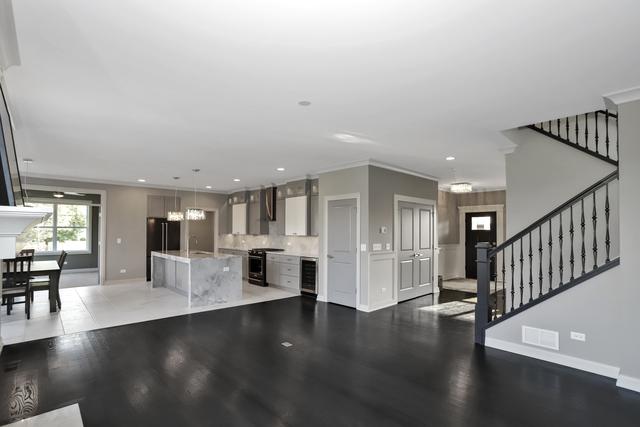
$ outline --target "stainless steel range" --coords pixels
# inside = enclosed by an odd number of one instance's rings
[[[249,276],[248,281],[252,284],[265,287],[268,286],[266,279],[267,275],[266,268],[267,270],[266,255],[267,252],[279,252],[284,251],[284,249],[272,248],[255,248],[248,251],[248,268]]]

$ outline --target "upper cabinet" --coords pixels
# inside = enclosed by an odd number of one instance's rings
[[[255,235],[263,235],[269,232],[266,208],[266,190],[257,190],[249,192],[248,212],[249,218],[248,226],[249,226],[248,234]]]
[[[147,217],[166,218],[169,211],[175,211],[173,210],[181,211],[181,202],[180,198],[176,198],[175,200],[173,196],[149,195],[147,197]]]
[[[247,234],[247,203],[237,203],[232,206],[232,233],[242,235]]]
[[[308,235],[308,196],[299,196],[295,197],[290,197],[285,200],[285,234],[291,236],[304,236]]]
[[[308,195],[309,184],[309,180],[305,179],[291,182],[286,184],[285,188],[286,193],[286,197],[295,197]]]

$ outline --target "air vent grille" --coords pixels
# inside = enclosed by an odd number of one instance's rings
[[[531,345],[555,350],[559,350],[559,333],[556,331],[547,330],[543,329],[526,326],[522,326],[522,342]]]

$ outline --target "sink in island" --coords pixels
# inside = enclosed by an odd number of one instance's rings
[[[220,303],[239,301],[242,297],[242,256],[222,254],[200,251],[153,251],[151,265],[152,287],[165,287],[187,297],[189,307],[205,306]]]

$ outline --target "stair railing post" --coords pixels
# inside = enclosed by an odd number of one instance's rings
[[[484,346],[485,340],[485,331],[491,317],[491,309],[489,305],[490,279],[490,264],[489,253],[491,246],[489,243],[484,242],[476,244],[477,254],[476,260],[477,264],[477,301],[475,309],[475,343]]]

